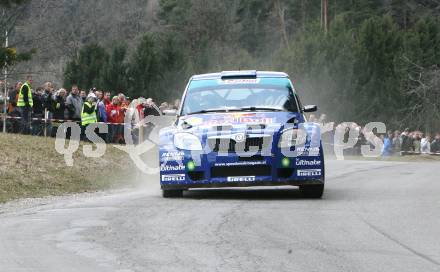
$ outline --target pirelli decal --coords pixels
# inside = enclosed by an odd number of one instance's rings
[[[321,176],[322,172],[321,169],[300,169],[302,170],[297,170],[297,176],[300,177],[312,177]]]

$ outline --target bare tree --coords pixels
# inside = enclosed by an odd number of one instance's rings
[[[414,72],[408,73],[409,87],[406,91],[409,103],[407,110],[407,115],[405,119],[408,123],[423,124],[421,128],[428,132],[440,131],[440,68],[435,66],[428,69],[424,68],[405,58],[405,59],[410,65]]]
[[[276,14],[279,21],[279,26],[283,43],[284,43],[285,47],[290,48],[289,43],[288,35],[287,32],[287,28],[285,18],[285,13],[286,9],[280,0],[275,0],[274,3],[274,9]]]

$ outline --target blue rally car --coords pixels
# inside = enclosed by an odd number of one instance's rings
[[[312,198],[322,198],[325,178],[324,157],[320,134],[320,125],[306,122],[304,113],[317,111],[317,107],[313,105],[303,107],[287,74],[278,72],[232,71],[226,72],[198,75],[191,77],[184,93],[176,122],[170,127],[160,130],[160,181],[164,197],[181,197],[184,190],[195,188],[241,187],[258,186],[298,186],[305,197]]]

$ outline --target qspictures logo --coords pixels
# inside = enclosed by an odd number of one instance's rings
[[[379,122],[373,122],[366,125],[362,131],[355,129],[355,123],[344,122],[334,127],[333,123],[323,124],[307,123],[316,129],[311,130],[303,124],[270,124],[264,131],[265,135],[274,135],[280,132],[281,127],[285,131],[291,129],[297,131],[288,142],[293,144],[287,147],[280,147],[282,155],[292,158],[301,156],[301,160],[296,161],[297,166],[319,167],[322,163],[315,158],[319,156],[322,134],[332,132],[333,143],[326,143],[333,146],[334,153],[339,161],[344,159],[344,150],[353,148],[358,143],[360,132],[364,135],[366,142],[360,147],[361,155],[365,157],[378,157],[382,154],[383,142],[373,131],[377,133],[386,133],[386,125]],[[152,104],[158,114],[154,116],[150,115],[140,119],[138,107],[146,102],[142,99],[137,99],[130,104],[126,112],[123,126],[125,145],[112,145],[116,148],[126,152],[129,157],[140,171],[146,174],[156,174],[160,171],[180,171],[184,170],[183,160],[187,151],[179,151],[175,148],[166,153],[162,153],[162,161],[176,161],[180,164],[171,166],[165,163],[157,166],[146,163],[141,155],[153,151],[160,144],[159,133],[162,128],[169,127],[172,122],[169,116],[164,116],[156,105]],[[59,126],[56,135],[55,148],[58,153],[63,155],[67,166],[74,166],[74,153],[79,151],[81,135],[81,127],[75,122],[66,122]],[[108,124],[102,123],[95,123],[87,126],[84,132],[85,136],[91,143],[83,145],[82,153],[87,157],[94,158],[102,157],[106,153],[107,144],[98,134],[108,133]],[[202,151],[188,151],[197,164],[199,158],[212,150],[206,149]],[[241,156],[252,157],[257,150],[237,150]],[[139,132],[147,126],[152,130],[140,140]],[[313,175],[317,172],[309,171],[297,175]],[[216,129],[222,133],[227,130],[228,126],[224,129],[217,125]],[[229,156],[228,152],[219,152],[217,156]],[[306,141],[310,141],[309,145],[305,146]],[[66,139],[69,130],[70,138]],[[232,141],[237,142],[237,139],[228,139]],[[272,141],[274,137],[267,137]],[[304,156],[312,159],[303,159]],[[243,139],[238,139],[245,141],[245,134]],[[273,146],[270,142],[268,146]]]

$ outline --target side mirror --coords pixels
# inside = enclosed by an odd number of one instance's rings
[[[303,107],[303,111],[306,112],[316,112],[318,109],[319,108],[315,105],[307,105]]]

